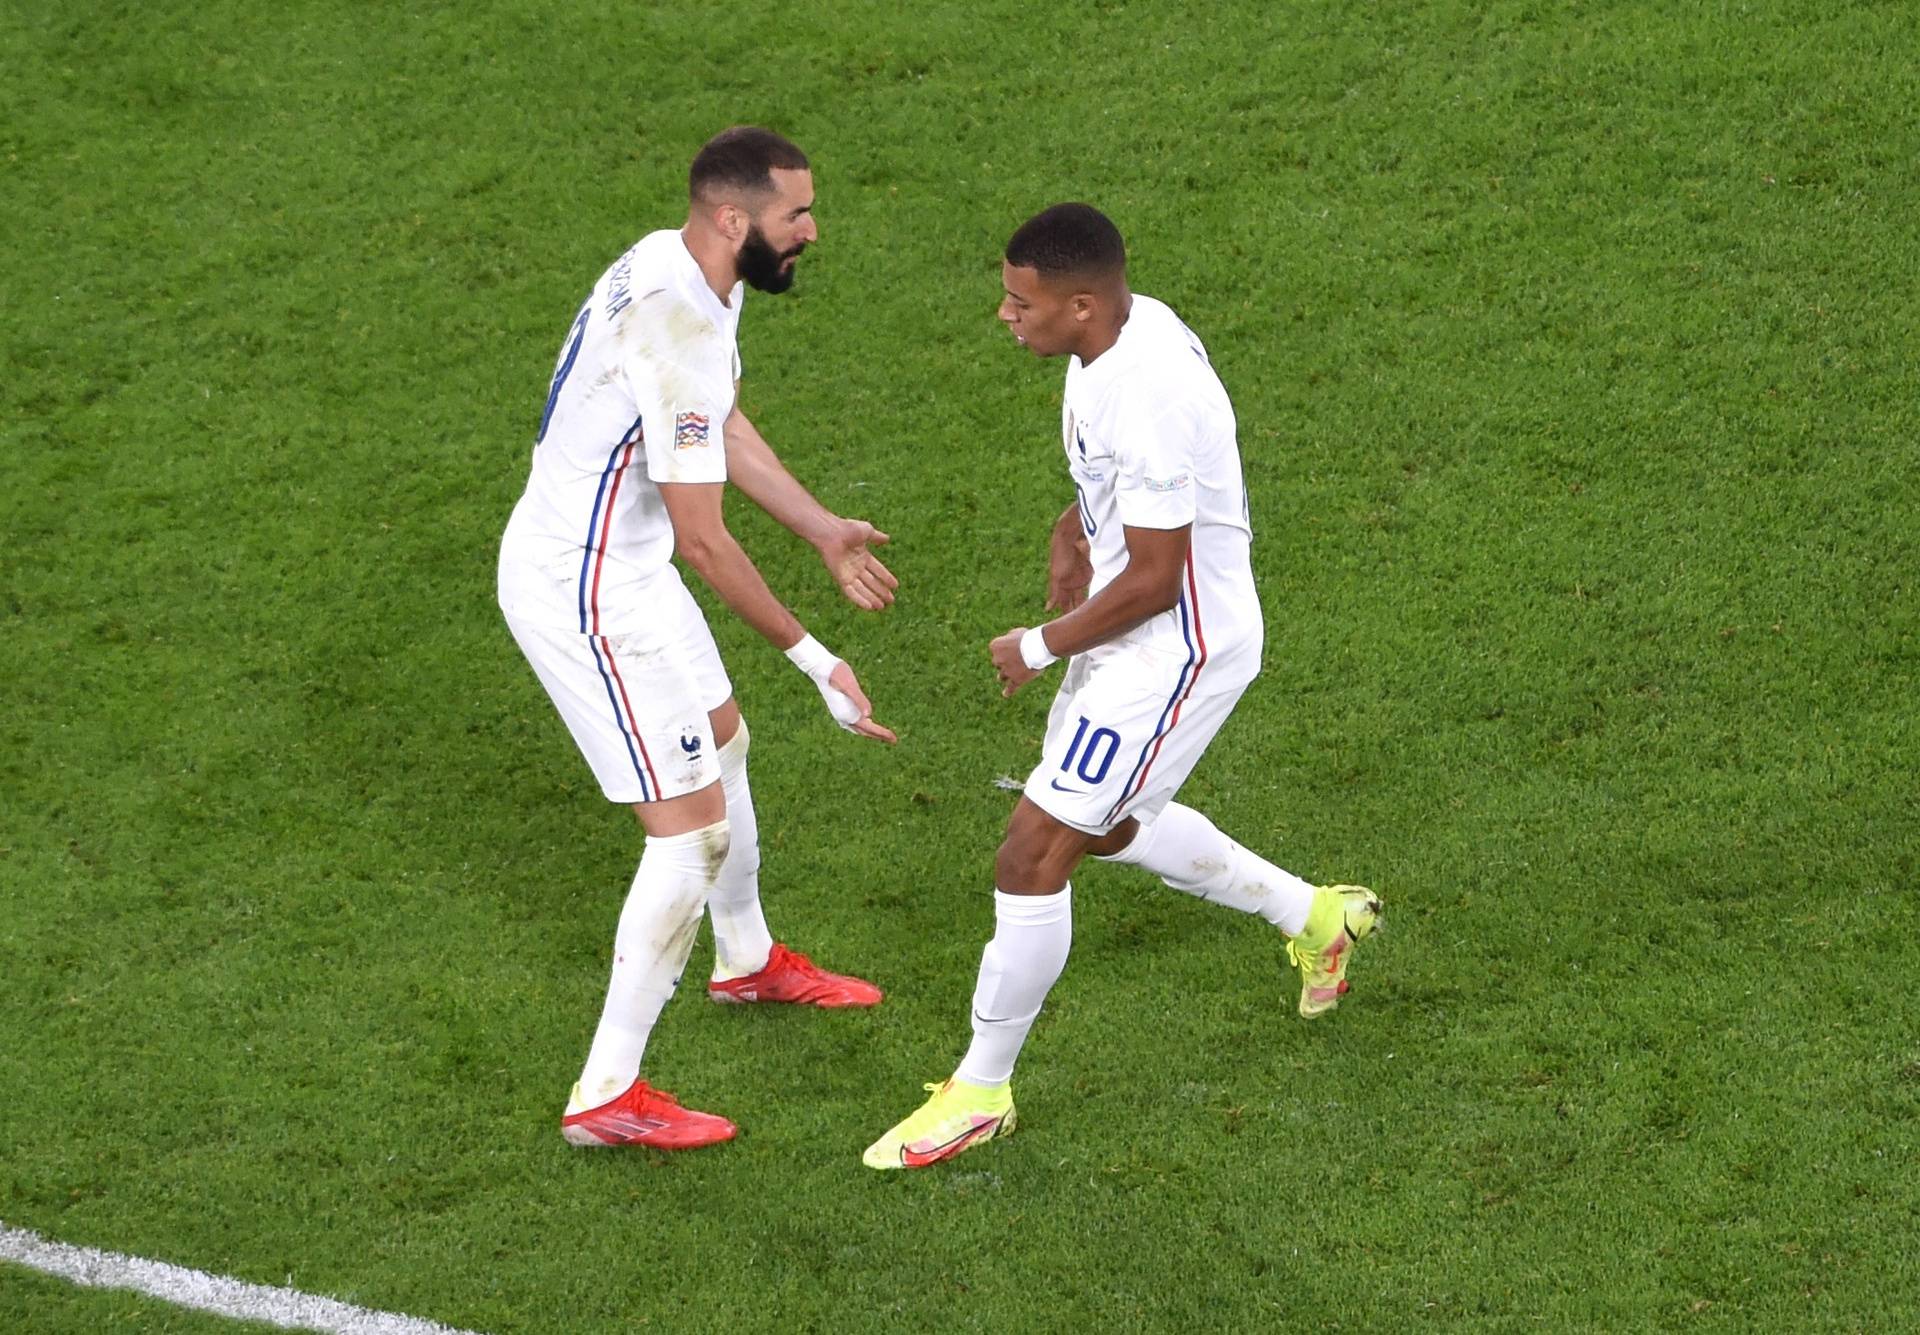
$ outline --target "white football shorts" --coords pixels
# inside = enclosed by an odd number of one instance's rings
[[[656,578],[648,589],[650,622],[644,630],[594,636],[506,615],[510,631],[549,694],[609,801],[627,804],[657,801],[694,792],[718,781],[720,774],[709,713],[730,698],[732,690],[710,631],[699,608],[677,576]]]
[[[1204,671],[1157,656],[1119,654],[1096,663],[1085,655],[1072,658],[1050,711],[1042,758],[1025,783],[1024,796],[1062,823],[1088,834],[1104,834],[1131,816],[1149,824],[1174,797],[1244,693],[1246,683],[1211,691],[1204,690]]]

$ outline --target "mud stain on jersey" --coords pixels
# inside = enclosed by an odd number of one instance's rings
[[[702,385],[699,369],[703,362],[714,360],[711,344],[719,334],[714,323],[664,288],[649,292],[625,311],[615,330],[622,351],[620,359],[608,374],[614,374],[619,362],[650,374],[658,398],[668,404],[699,401],[710,388]]]
[[[637,665],[649,665],[664,657],[667,651],[665,647],[650,643],[646,637],[637,633],[606,635],[605,640],[611,650],[623,661]]]

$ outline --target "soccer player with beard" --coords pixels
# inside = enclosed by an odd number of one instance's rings
[[[1016,1057],[1069,953],[1071,874],[1084,855],[1140,866],[1178,890],[1255,916],[1284,934],[1288,956],[1303,974],[1298,1012],[1310,1020],[1337,1006],[1354,947],[1376,929],[1380,899],[1356,886],[1314,887],[1232,840],[1203,814],[1172,799],[1259,670],[1264,628],[1250,563],[1251,526],[1231,404],[1199,341],[1166,304],[1128,290],[1123,239],[1109,219],[1085,204],[1062,204],[1036,215],[1015,232],[1005,251],[1000,317],[1018,342],[1040,357],[1067,356],[1062,441],[1076,496],[1053,527],[1047,605],[1065,613],[1041,627],[1016,627],[992,641],[989,652],[1009,696],[1061,657],[1069,661],[1051,710],[1042,755],[1011,818],[996,859],[995,932],[983,954],[973,1001],[973,1040],[955,1072],[924,1105],[868,1148],[863,1162],[883,1170],[940,1162],[1014,1129],[1010,1081]]]
[[[772,592],[724,523],[721,496],[728,481],[817,550],[845,597],[867,611],[889,606],[897,581],[870,549],[888,538],[867,522],[831,514],[789,473],[738,405],[737,331],[745,285],[775,294],[791,287],[798,257],[818,236],[809,161],[793,143],[767,130],[740,126],[709,140],[690,165],[690,211],[682,229],[651,232],[600,277],[563,341],[533,450],[529,482],[507,526],[499,558],[498,597],[509,626],[609,799],[634,806],[646,843],[616,928],[610,986],[585,1065],[561,1119],[569,1143],[691,1148],[732,1138],[730,1120],[686,1108],[639,1077],[646,1042],[685,965],[704,912],[715,932],[714,1001],[848,1007],[877,1005],[882,992],[863,980],[827,972],[772,938],[759,900],[757,827],[747,779],[748,732],[707,624],[672,563],[677,557],[814,682],[836,722],[853,733],[891,743],[850,667],[822,646]]]

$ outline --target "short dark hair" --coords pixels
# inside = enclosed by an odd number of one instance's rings
[[[1060,203],[1039,212],[1014,232],[1005,249],[1005,260],[1016,267],[1034,269],[1046,277],[1104,277],[1124,273],[1126,260],[1124,241],[1113,222],[1093,206],[1083,203]]]
[[[736,126],[714,136],[697,153],[689,170],[689,194],[692,199],[729,189],[751,194],[772,190],[772,169],[803,170],[810,166],[807,157],[795,144],[773,131],[753,126]]]

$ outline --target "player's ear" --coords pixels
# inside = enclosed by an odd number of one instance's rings
[[[712,216],[718,230],[731,242],[738,243],[746,236],[749,226],[749,220],[744,210],[736,202],[728,201],[720,203],[714,208]]]
[[[1096,309],[1097,303],[1093,295],[1085,292],[1074,293],[1070,300],[1073,320],[1084,323],[1092,319]]]

